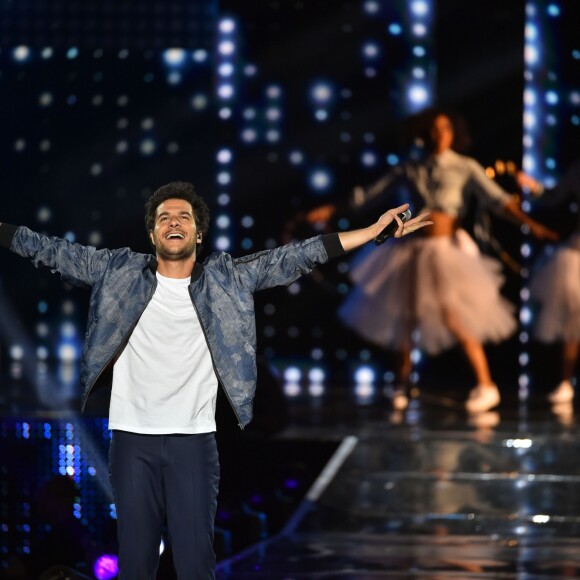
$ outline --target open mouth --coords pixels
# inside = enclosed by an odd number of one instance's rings
[[[166,236],[166,239],[170,239],[168,240],[175,239],[184,239],[185,236],[183,234],[176,232],[172,232]]]

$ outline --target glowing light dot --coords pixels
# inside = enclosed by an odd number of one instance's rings
[[[209,55],[207,51],[202,49],[198,49],[193,52],[192,57],[192,58],[195,62],[200,63],[204,62],[208,59]]]
[[[424,16],[428,13],[429,9],[428,1],[422,0],[414,0],[411,4],[410,8],[412,13],[416,16]]]
[[[227,40],[228,41],[223,41],[219,43],[218,48],[219,53],[225,56],[228,56],[233,54],[235,50],[235,46],[234,42]]]
[[[30,49],[26,46],[22,45],[17,47],[13,50],[13,56],[16,61],[18,61],[22,62],[28,59],[30,55]]]
[[[186,58],[185,50],[178,48],[171,48],[163,51],[163,59],[166,64],[170,66],[178,66],[184,63]]]
[[[231,162],[233,156],[231,150],[227,149],[221,149],[217,154],[217,161],[222,164],[226,164]]]
[[[228,19],[223,19],[219,24],[219,31],[226,34],[230,33],[234,31],[236,27],[235,21],[233,19],[227,18]]]

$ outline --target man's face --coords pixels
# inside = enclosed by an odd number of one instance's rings
[[[201,233],[198,234],[191,204],[185,200],[179,199],[169,199],[157,206],[154,228],[150,234],[151,240],[155,247],[159,258],[172,261],[185,260],[196,254],[196,244],[201,243]]]

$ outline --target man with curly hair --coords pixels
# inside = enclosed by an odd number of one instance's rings
[[[0,244],[38,265],[46,265],[68,282],[91,288],[88,324],[81,365],[82,409],[103,380],[109,367],[113,372],[108,424],[113,433],[109,453],[109,465],[117,512],[120,580],[142,580],[156,578],[162,529],[167,522],[178,579],[214,579],[215,559],[213,541],[219,479],[219,463],[215,437],[215,413],[217,392],[220,384],[242,428],[250,422],[256,383],[256,337],[253,292],[278,285],[288,285],[318,265],[372,240],[387,225],[396,220],[396,238],[429,224],[424,214],[403,223],[398,216],[408,205],[388,210],[374,225],[358,230],[314,237],[236,259],[225,253],[212,253],[202,264],[196,257],[209,228],[209,210],[190,183],[174,182],[157,189],[146,203],[145,225],[156,255],[136,253],[127,248],[112,250],[89,247],[33,232],[25,227],[0,224]]]

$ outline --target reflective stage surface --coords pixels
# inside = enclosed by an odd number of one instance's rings
[[[318,416],[311,403],[292,402],[293,425],[280,436],[292,439],[336,439],[340,444],[299,509],[281,534],[218,565],[217,579],[263,579],[342,578],[362,580],[369,578],[517,578],[521,579],[580,578],[580,469],[578,459],[580,439],[572,408],[554,410],[541,405],[531,411],[503,404],[500,410],[469,418],[454,400],[422,397],[412,401],[409,409],[401,414],[390,413],[387,407],[374,404],[362,409],[342,400],[343,417],[335,415],[341,403],[334,406],[332,422],[321,405]]]

